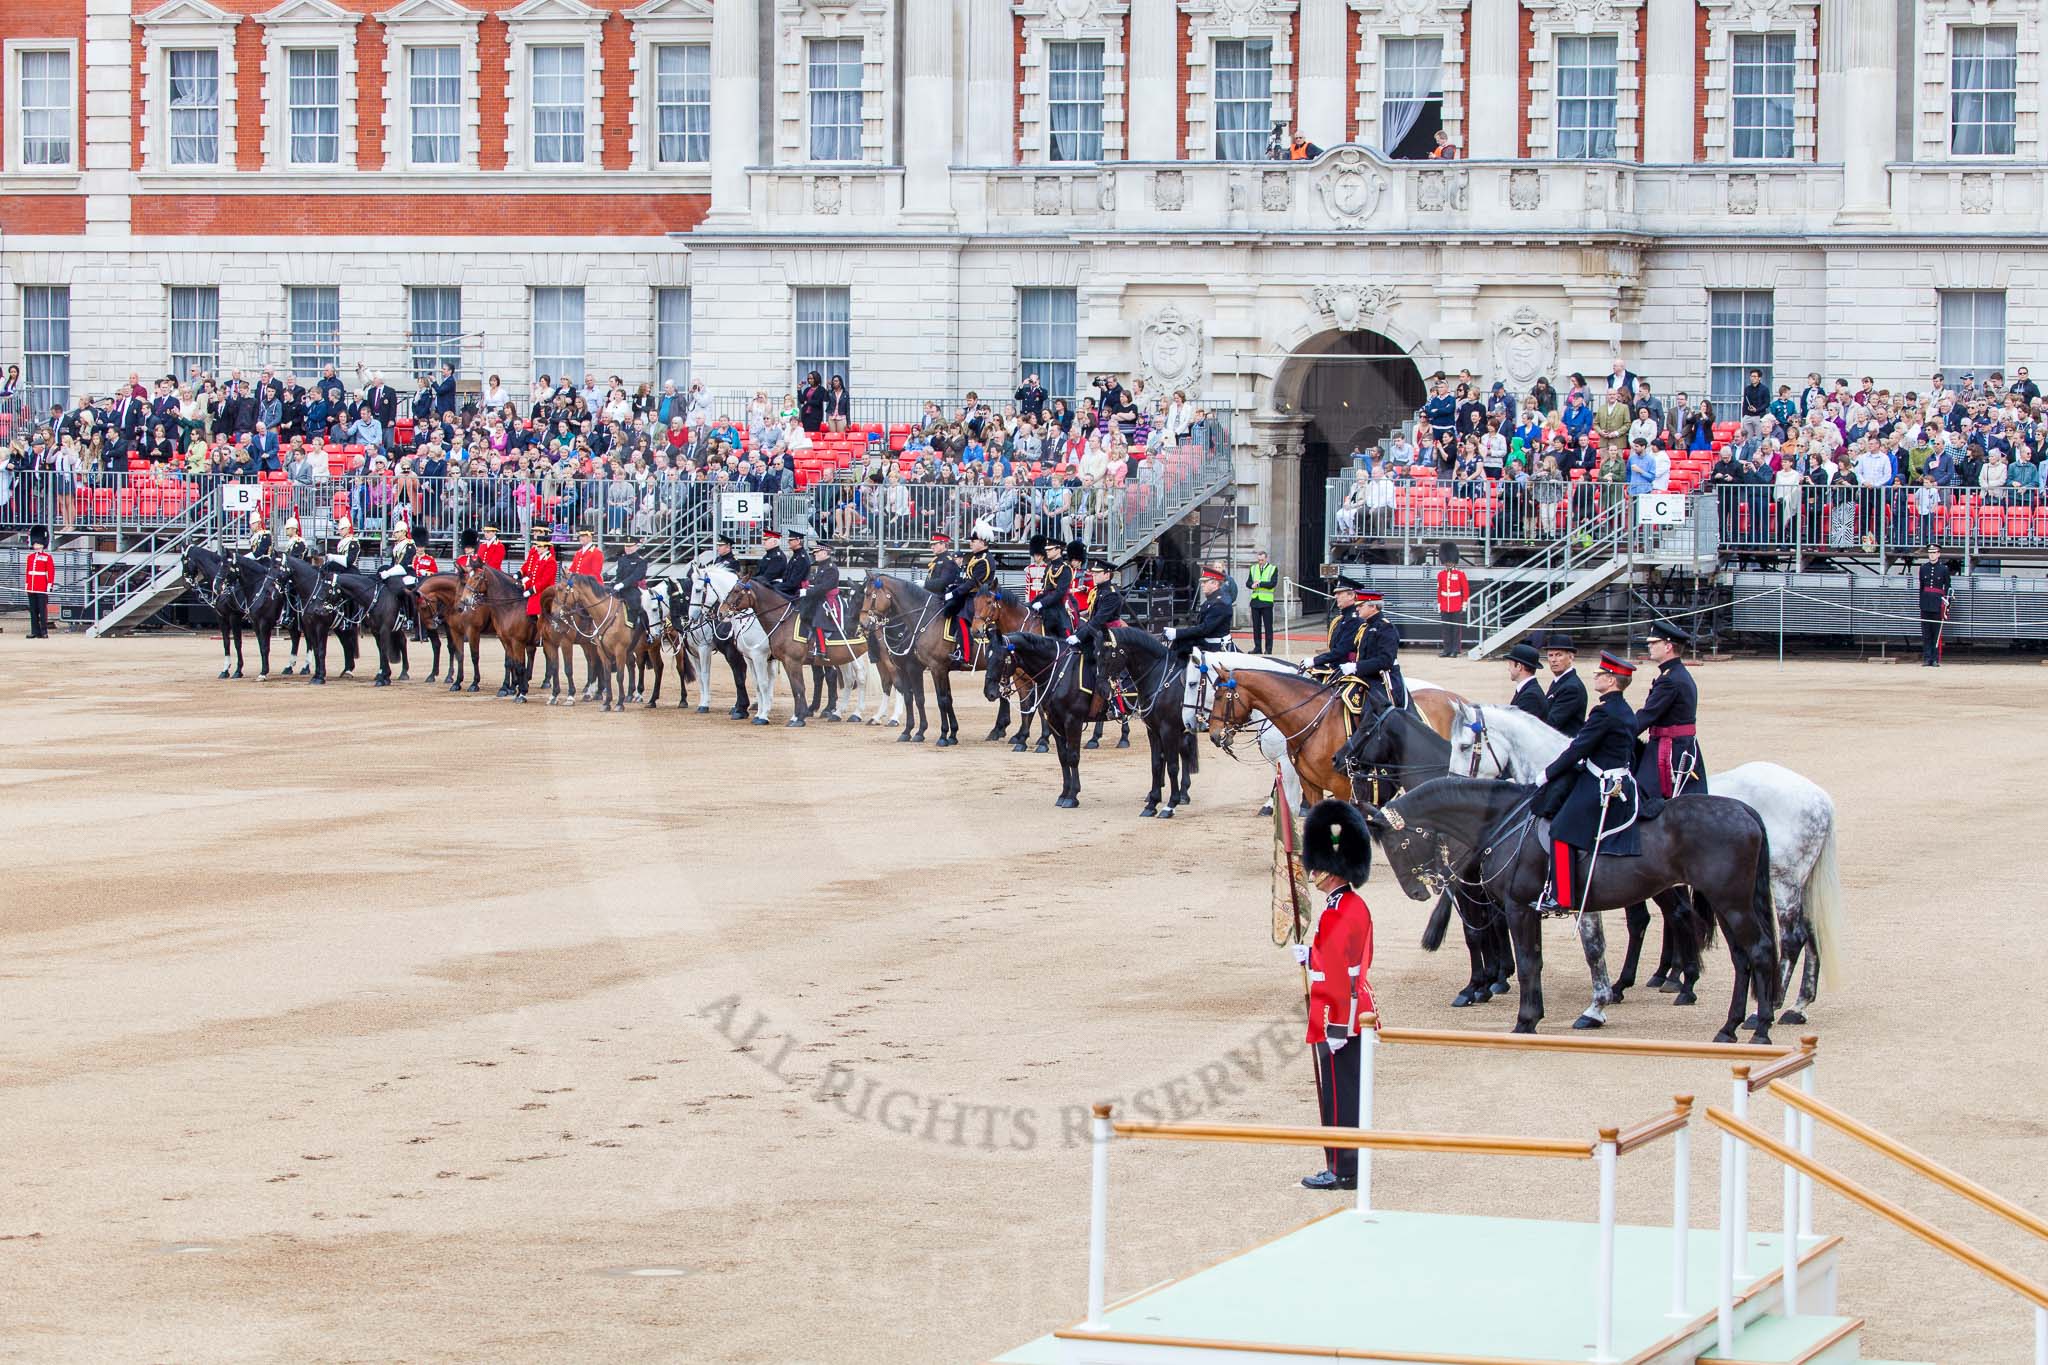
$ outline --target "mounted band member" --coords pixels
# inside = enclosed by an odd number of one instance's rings
[[[330,575],[340,572],[353,572],[357,570],[360,556],[360,543],[349,517],[343,514],[337,522],[338,538],[326,555],[322,568],[323,573]]]
[[[1552,728],[1569,737],[1575,736],[1587,717],[1588,699],[1585,685],[1575,672],[1577,646],[1568,636],[1554,635],[1545,645],[1546,660],[1554,679],[1546,694],[1544,719]]]
[[[1373,955],[1373,923],[1370,910],[1355,888],[1369,879],[1372,841],[1362,813],[1348,801],[1322,801],[1308,814],[1303,833],[1301,865],[1327,897],[1310,942],[1294,946],[1294,955],[1308,973],[1308,1038],[1315,1066],[1319,1112],[1324,1126],[1357,1128],[1362,1046],[1353,1046],[1367,1013],[1377,1013],[1368,977]],[[1302,1186],[1317,1190],[1356,1189],[1357,1155],[1355,1148],[1325,1148],[1326,1169],[1302,1180]]]
[[[498,528],[486,524],[482,529],[482,539],[477,545],[477,556],[487,565],[495,570],[502,571],[506,555],[506,548],[500,539]]]
[[[629,534],[622,552],[611,566],[610,587],[624,602],[629,623],[637,630],[644,631],[649,627],[641,594],[648,568],[648,557],[643,552],[641,538],[636,534]]]
[[[1081,539],[1074,539],[1065,545],[1065,560],[1073,572],[1070,587],[1070,605],[1073,618],[1078,622],[1086,619],[1090,612],[1095,588],[1095,578],[1088,568],[1087,547]]]
[[[476,531],[465,528],[458,537],[458,553],[454,563],[458,571],[466,572],[473,563],[478,560],[477,549],[479,542],[479,537]]]
[[[970,604],[979,593],[997,591],[998,585],[995,566],[989,553],[986,535],[978,529],[969,535],[969,550],[961,565],[967,588],[966,598]]]
[[[836,607],[836,599],[840,581],[840,569],[832,559],[832,547],[821,538],[811,548],[813,562],[806,577],[800,604],[799,628],[808,650],[819,650],[816,635],[816,618],[820,609],[830,604]]]
[[[1211,566],[1203,569],[1200,581],[1200,596],[1193,616],[1184,624],[1167,628],[1164,637],[1178,664],[1184,667],[1192,650],[1216,651],[1224,648],[1231,638],[1232,604],[1223,592],[1227,577],[1219,567]]]
[[[1365,694],[1364,711],[1338,760],[1347,770],[1363,770],[1366,766],[1359,752],[1368,741],[1372,731],[1371,720],[1388,710],[1407,706],[1407,689],[1398,661],[1401,639],[1397,628],[1383,615],[1383,595],[1376,592],[1359,592],[1358,597],[1359,624],[1355,633],[1355,652],[1349,666],[1339,670],[1362,681]]]
[[[531,534],[529,545],[519,569],[519,578],[526,597],[526,614],[538,618],[541,610],[541,597],[557,580],[559,566],[550,543],[543,532],[537,530]]]
[[[1534,645],[1525,641],[1514,645],[1508,652],[1509,676],[1515,688],[1509,705],[1539,720],[1546,720],[1546,703],[1543,689],[1536,675],[1543,662]]]
[[[1706,768],[1696,737],[1698,698],[1696,683],[1682,659],[1682,650],[1692,637],[1676,624],[1660,621],[1651,627],[1649,651],[1659,670],[1641,706],[1635,713],[1635,733],[1646,740],[1636,763],[1638,783],[1664,798],[1708,792]]]
[[[965,586],[965,575],[960,562],[951,552],[951,537],[941,529],[931,533],[931,553],[923,586],[925,591],[939,598],[941,616],[948,623],[949,636],[958,620],[963,603],[971,603],[972,595]]]
[[[1924,562],[1917,566],[1918,599],[1924,667],[1940,667],[1945,624],[1950,614],[1952,574],[1949,565],[1941,560],[1939,548],[1931,543],[1926,547]]]
[[[770,529],[763,532],[763,553],[755,568],[752,576],[768,586],[775,586],[787,570],[788,556],[783,546],[781,531]]]
[[[306,543],[301,532],[301,523],[295,510],[287,518],[280,552],[278,556],[279,560],[295,554],[304,555],[306,551]]]
[[[1029,609],[1039,614],[1046,634],[1055,639],[1074,643],[1075,639],[1069,605],[1073,568],[1065,562],[1065,547],[1058,541],[1047,541],[1044,547],[1046,562],[1043,581],[1037,593],[1029,602]]]
[[[415,565],[419,550],[411,539],[408,525],[400,520],[394,526],[392,534],[393,544],[389,562],[378,576],[385,580],[398,580],[407,590],[417,585]]]
[[[1100,648],[1109,628],[1122,626],[1125,601],[1106,556],[1097,555],[1090,566],[1093,585],[1088,614],[1077,626],[1076,632],[1085,660],[1083,685],[1091,691],[1099,689],[1101,674]],[[1110,699],[1118,715],[1123,715],[1123,700],[1112,686]]]
[[[1043,534],[1033,534],[1028,543],[1029,557],[1023,571],[1023,581],[1024,595],[1027,605],[1037,600],[1043,586],[1049,542]]]
[[[1613,856],[1633,856],[1641,852],[1637,818],[1655,814],[1656,803],[1642,797],[1632,767],[1635,727],[1634,713],[1623,695],[1635,669],[1626,661],[1603,651],[1594,684],[1601,697],[1569,745],[1547,768],[1545,782],[1533,799],[1534,814],[1550,820],[1554,874],[1535,910],[1542,914],[1574,909],[1583,890],[1573,881],[1573,850]]]
[[[570,563],[570,574],[583,575],[602,580],[605,562],[603,551],[595,544],[592,531],[585,529],[579,531],[579,546]]]

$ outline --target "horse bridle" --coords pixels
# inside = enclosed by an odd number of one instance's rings
[[[1341,698],[1337,689],[1318,684],[1322,705],[1315,715],[1293,735],[1289,735],[1279,723],[1282,718],[1320,699],[1314,694],[1280,712],[1263,714],[1263,721],[1268,727],[1281,730],[1288,760],[1292,763],[1298,754],[1298,743],[1315,730]],[[1226,725],[1218,741],[1227,753],[1232,753],[1231,744],[1237,734],[1251,727],[1254,714],[1248,701],[1243,701],[1247,719]],[[1238,692],[1237,679],[1233,674],[1217,685],[1219,691]]]
[[[1492,760],[1497,774],[1504,777],[1509,769],[1492,748],[1489,729],[1485,724],[1483,713],[1476,707],[1472,711],[1473,719],[1465,724],[1472,734],[1473,739],[1466,777],[1479,778],[1482,755]]]

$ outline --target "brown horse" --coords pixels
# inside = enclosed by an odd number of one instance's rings
[[[800,616],[797,601],[756,579],[740,579],[728,593],[720,609],[727,616],[751,611],[767,637],[770,660],[780,663],[791,688],[793,713],[787,727],[798,728],[805,726],[807,713],[802,670],[811,657],[810,644],[798,631]],[[833,638],[828,630],[823,664],[838,669],[860,658],[866,647],[862,640]],[[772,703],[772,677],[764,693],[764,701],[752,719],[755,724],[767,724],[766,711]],[[829,624],[829,617],[820,612],[819,622]]]
[[[989,647],[999,644],[1003,636],[1015,632],[1043,634],[1042,621],[1030,611],[1021,595],[1001,590],[978,592],[973,611],[973,632],[977,642]],[[1034,714],[1039,717],[1040,731],[1037,752],[1047,752],[1049,737],[1042,714],[1034,710],[1024,710],[1020,704],[1021,719],[1018,732],[1011,746],[1013,752],[1025,751]],[[1006,735],[1010,722],[1010,703],[1006,695],[999,698],[996,724],[984,740],[997,741]]]
[[[925,674],[930,673],[940,712],[941,733],[936,747],[957,746],[959,726],[949,675],[954,671],[971,671],[972,666],[958,661],[939,597],[907,579],[878,573],[868,577],[861,601],[862,626],[880,638],[883,651],[892,656],[906,702],[903,728],[897,742],[923,742],[928,723],[923,684]],[[912,711],[916,718],[916,732],[912,734]]]
[[[419,626],[429,634],[433,644],[434,664],[427,681],[439,679],[442,640],[447,639],[449,692],[463,691],[465,648],[468,654],[469,692],[480,690],[480,643],[484,635],[493,633],[489,612],[479,603],[464,611],[460,605],[466,591],[460,574],[445,571],[423,577],[416,590],[420,609]]]
[[[527,614],[527,598],[518,580],[478,560],[470,565],[462,580],[467,591],[457,604],[462,612],[480,606],[488,613],[492,629],[504,649],[508,681],[502,694],[522,703],[526,702],[538,621]]]
[[[576,653],[579,647],[585,658],[587,676],[594,688],[599,666],[594,648],[578,637],[573,627],[565,622],[558,623],[554,608],[560,585],[556,583],[543,590],[539,598],[539,614],[533,618],[538,624],[536,647],[547,663],[544,684],[550,689],[549,705],[560,705],[565,687],[572,703],[576,696],[574,665]]]
[[[1341,692],[1281,662],[1259,656],[1223,652],[1206,655],[1207,664],[1220,676],[1209,687],[1208,730],[1212,741],[1226,748],[1234,735],[1259,724],[1261,717],[1284,737],[1288,754],[1307,792],[1322,791],[1347,802],[1354,799],[1351,784],[1338,759],[1350,735]],[[1408,705],[1439,735],[1448,738],[1462,697],[1439,688],[1411,687]]]
[[[580,643],[588,645],[594,660],[599,684],[598,695],[602,710],[623,712],[627,703],[626,674],[642,638],[628,618],[624,602],[593,576],[571,574],[559,582],[551,606],[551,627],[571,634]],[[575,705],[573,689],[564,705]]]

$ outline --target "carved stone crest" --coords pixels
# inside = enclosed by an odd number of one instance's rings
[[[1289,172],[1269,170],[1263,173],[1261,183],[1261,207],[1267,212],[1285,212],[1292,207],[1292,177]]]
[[[1737,175],[1730,178],[1728,186],[1728,210],[1731,214],[1752,215],[1758,211],[1759,201],[1759,185],[1756,175]]]
[[[1233,173],[1228,176],[1226,187],[1226,198],[1227,210],[1232,213],[1242,213],[1249,209],[1249,187],[1243,174]]]
[[[841,207],[841,182],[836,178],[827,177],[814,180],[812,186],[812,212],[823,215],[837,214]]]
[[[1373,316],[1390,311],[1398,301],[1398,289],[1389,283],[1367,283],[1322,285],[1310,292],[1310,303],[1332,324],[1342,331],[1353,331],[1362,329]]]
[[[1554,371],[1559,347],[1559,324],[1528,306],[1522,306],[1496,325],[1493,334],[1494,371],[1517,389],[1525,388]]]
[[[1614,19],[1614,0],[1557,0],[1551,9],[1557,19],[1571,24],[1576,32],[1583,33],[1590,31],[1593,25],[1610,22]]]
[[[1142,373],[1151,387],[1163,393],[1178,389],[1194,390],[1204,373],[1204,324],[1175,304],[1168,304],[1145,316],[1140,323],[1137,348]]]
[[[1329,155],[1327,167],[1316,181],[1316,190],[1326,211],[1340,224],[1356,226],[1368,220],[1378,207],[1387,185],[1385,177],[1378,171],[1365,153],[1355,148],[1341,148]]]
[[[1183,208],[1185,201],[1185,174],[1178,170],[1155,172],[1152,183],[1154,207],[1159,211],[1176,212]]]
[[[1984,174],[1967,174],[1962,177],[1960,192],[1961,210],[1968,214],[1988,214],[1992,209],[1993,196],[1991,176]]]
[[[1419,175],[1416,206],[1419,211],[1439,212],[1444,211],[1464,211],[1467,203],[1467,173],[1461,170],[1423,170]]]
[[[1033,213],[1040,216],[1051,216],[1059,214],[1062,210],[1061,184],[1058,179],[1051,177],[1037,177],[1033,183]]]
[[[1515,169],[1510,172],[1508,189],[1509,207],[1519,211],[1530,211],[1540,207],[1542,196],[1542,180],[1539,172],[1532,169]]]

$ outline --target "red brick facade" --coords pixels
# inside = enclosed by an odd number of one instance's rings
[[[488,194],[432,196],[386,194],[305,196],[291,195],[146,195],[131,200],[131,231],[137,235],[436,236],[657,236],[694,229],[709,209],[707,195],[581,194]]]
[[[484,80],[479,84],[479,167],[486,171],[503,170],[506,165],[507,104],[505,83],[501,80]],[[480,67],[483,72],[501,72],[507,69],[510,55],[509,28],[502,19],[490,15],[479,23],[478,44]]]
[[[265,42],[261,26],[246,17],[236,29],[236,169],[242,171],[261,171],[263,164],[263,117],[265,106],[263,66],[266,58]]]
[[[382,170],[385,164],[384,136],[386,39],[383,26],[372,18],[358,24],[356,35],[357,75],[357,168],[368,171]]]
[[[85,229],[85,198],[77,195],[44,195],[0,194],[0,232],[41,235],[81,235]]]
[[[603,143],[602,164],[606,170],[626,170],[632,165],[633,47],[630,22],[615,12],[604,24],[600,49],[603,61],[602,82]]]

